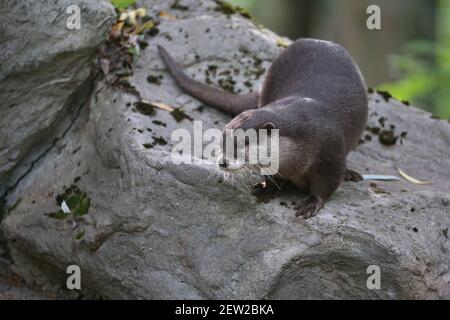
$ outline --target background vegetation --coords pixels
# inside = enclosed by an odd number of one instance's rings
[[[230,0],[229,2],[247,9],[254,15],[257,21],[278,33],[293,39],[301,37],[312,37],[331,40],[342,44],[349,50],[362,69],[369,86],[387,90],[400,100],[409,100],[413,104],[444,118],[450,118],[450,0],[312,0]],[[366,8],[371,4],[378,4],[381,8],[382,29],[373,31],[366,29]]]

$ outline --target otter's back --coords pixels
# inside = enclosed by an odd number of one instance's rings
[[[323,128],[329,128],[334,134],[343,136],[346,151],[349,152],[357,143],[366,125],[368,110],[367,92],[361,73],[351,57],[345,49],[335,43],[312,39],[300,39],[287,48],[274,62],[270,68],[262,90],[260,103],[261,107],[290,96],[300,96],[314,99],[316,103],[305,105],[301,103],[297,105],[297,118],[313,118],[315,124]],[[300,120],[299,125],[303,125]]]
[[[280,99],[294,95],[300,95],[326,102],[336,101],[342,94],[357,95],[366,94],[364,82],[358,68],[351,57],[345,49],[337,44],[327,41],[312,39],[299,39],[289,46],[280,56],[275,59],[268,72],[261,94],[261,107]]]

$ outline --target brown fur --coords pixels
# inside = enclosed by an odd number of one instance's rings
[[[178,85],[184,90],[198,99],[220,110],[237,116],[225,127],[229,129],[258,129],[270,126],[280,130],[280,165],[279,174],[275,177],[281,184],[281,179],[290,181],[300,188],[308,188],[311,194],[309,198],[297,206],[297,214],[308,218],[315,215],[339,186],[344,178],[357,179],[358,175],[346,170],[346,156],[357,143],[366,125],[368,109],[368,103],[364,81],[358,68],[346,50],[335,43],[312,39],[300,39],[288,47],[273,63],[268,71],[261,93],[239,96],[209,87],[186,76],[168,53],[160,46],[159,50],[162,58]],[[271,179],[267,179],[265,188],[258,188],[255,193],[266,202],[273,183]]]

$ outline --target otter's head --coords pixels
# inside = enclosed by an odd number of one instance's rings
[[[218,160],[218,165],[221,170],[231,172],[240,170],[250,166],[258,169],[272,167],[270,175],[276,173],[272,170],[277,170],[278,154],[278,131],[275,122],[275,116],[271,110],[267,109],[254,109],[245,111],[237,116],[225,126],[222,136],[222,154]]]
[[[256,167],[264,175],[277,175],[283,178],[305,172],[317,156],[321,137],[318,133],[318,124],[309,115],[317,106],[318,102],[310,98],[298,97],[289,97],[277,101],[258,109],[249,110],[240,114],[225,126],[223,133],[223,156],[219,157],[218,164],[221,170],[229,172],[244,170],[249,166]],[[236,136],[242,136],[242,131],[248,133],[244,139],[235,139]],[[263,160],[258,156],[263,155]],[[255,153],[257,158],[255,164]]]

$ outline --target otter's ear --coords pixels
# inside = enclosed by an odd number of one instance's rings
[[[271,129],[276,129],[276,127],[274,123],[272,122],[269,122],[265,123],[262,127],[262,129],[273,130]]]

